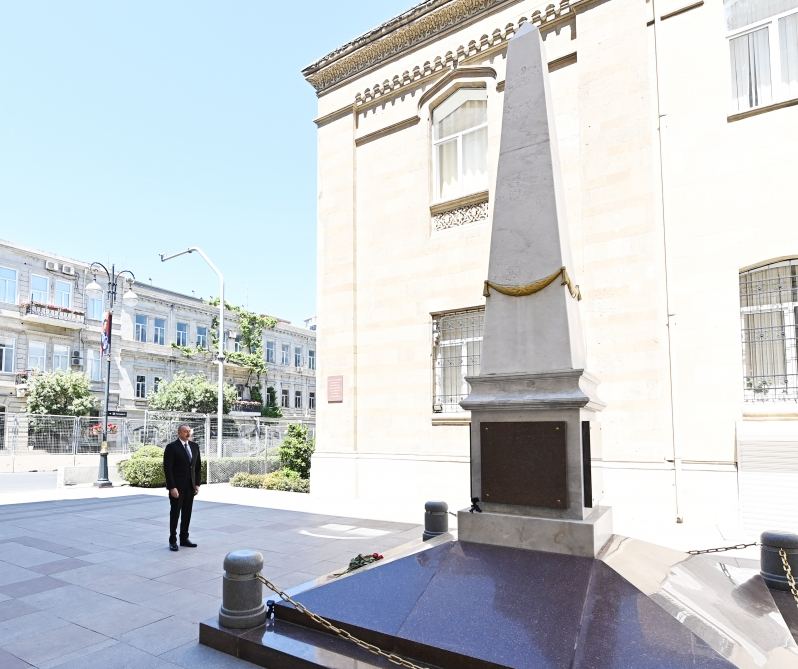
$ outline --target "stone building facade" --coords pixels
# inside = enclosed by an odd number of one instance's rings
[[[603,471],[607,498],[619,515],[660,514],[663,519],[742,516],[754,525],[766,510],[792,506],[772,502],[797,481],[769,474],[798,472],[798,245],[792,194],[798,162],[798,1],[564,0],[555,5],[529,0],[428,0],[323,57],[302,72],[318,94],[318,301],[320,369],[319,435],[311,485],[317,494],[344,492],[361,497],[443,498],[456,508],[468,504],[468,415],[457,404],[467,392],[466,375],[477,373],[503,95],[506,46],[521,23],[538,25],[545,42],[574,263],[569,271],[581,288],[589,368],[601,379],[600,394],[609,406],[601,416],[602,447],[593,464]],[[781,525],[798,524],[798,509],[782,508]],[[557,268],[539,268],[541,278]]]
[[[105,297],[90,298],[84,289],[93,279],[88,263],[6,242],[0,242],[0,412],[25,411],[26,378],[37,371],[80,370],[87,374],[98,401],[104,397],[106,364],[99,354]],[[160,382],[169,381],[177,372],[202,373],[215,383],[219,369],[210,354],[204,359],[188,358],[171,344],[212,348],[210,329],[219,310],[201,299],[143,283],[131,284],[139,302],[131,308],[120,298],[125,290],[120,283],[114,309],[111,357],[110,409],[128,411],[131,416],[148,408],[148,398]],[[267,375],[261,384],[264,397],[267,387],[273,387],[285,418],[313,421],[315,417],[316,332],[278,319],[274,328],[262,331]],[[241,399],[233,413],[260,412],[249,394],[247,369],[229,363],[225,367],[225,381],[237,387]],[[226,350],[237,350],[237,317],[227,310],[224,329]],[[107,280],[102,271],[96,276],[105,293]]]

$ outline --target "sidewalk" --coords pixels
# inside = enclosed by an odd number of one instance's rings
[[[238,548],[254,548],[264,553],[264,573],[284,590],[346,566],[350,558],[359,552],[384,552],[420,537],[420,526],[383,520],[363,520],[342,514],[327,502],[324,515],[312,512],[310,497],[279,493],[259,497],[264,491],[234,489],[227,486],[203,486],[195,503],[191,536],[200,546],[172,553],[167,550],[168,508],[165,490],[148,491],[121,487],[101,490],[89,487],[0,493],[0,668],[13,669],[24,667],[83,669],[118,667],[150,669],[211,667],[220,669],[253,665],[197,644],[198,622],[216,616],[221,602],[221,573],[225,553]]]

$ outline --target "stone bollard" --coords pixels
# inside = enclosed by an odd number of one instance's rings
[[[793,577],[798,581],[798,535],[785,532],[773,531],[766,531],[761,534],[761,574],[768,587],[783,590],[789,590],[789,587],[782,560],[779,554],[779,549],[783,548],[787,555],[787,559],[792,571]]]
[[[256,627],[264,623],[266,616],[266,609],[262,600],[262,583],[255,578],[263,568],[263,555],[255,550],[242,549],[228,553],[224,560],[223,601],[219,613],[219,624],[227,628],[244,629]]]
[[[423,540],[426,541],[434,537],[448,532],[448,506],[446,502],[438,501],[428,501],[425,505],[424,529]]]

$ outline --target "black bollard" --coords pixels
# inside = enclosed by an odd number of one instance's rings
[[[448,506],[446,502],[438,501],[430,501],[425,504],[425,519],[424,523],[425,529],[423,535],[423,540],[426,541],[434,537],[448,532]]]
[[[773,531],[766,531],[761,534],[761,574],[768,587],[783,590],[790,590],[782,559],[779,553],[779,548],[784,550],[794,578],[798,579],[798,535],[785,532]]]

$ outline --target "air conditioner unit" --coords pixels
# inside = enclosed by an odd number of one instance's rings
[[[83,362],[82,358],[82,354],[80,350],[73,350],[71,357],[71,366],[82,366]]]
[[[23,386],[18,386],[16,389],[16,397],[18,398],[22,398],[26,397],[27,392],[27,388]]]
[[[70,276],[74,276],[75,274],[75,268],[72,266],[62,266],[62,272],[66,275]]]
[[[46,260],[45,265],[46,269],[50,271],[58,271],[60,265],[56,262],[51,260]]]

